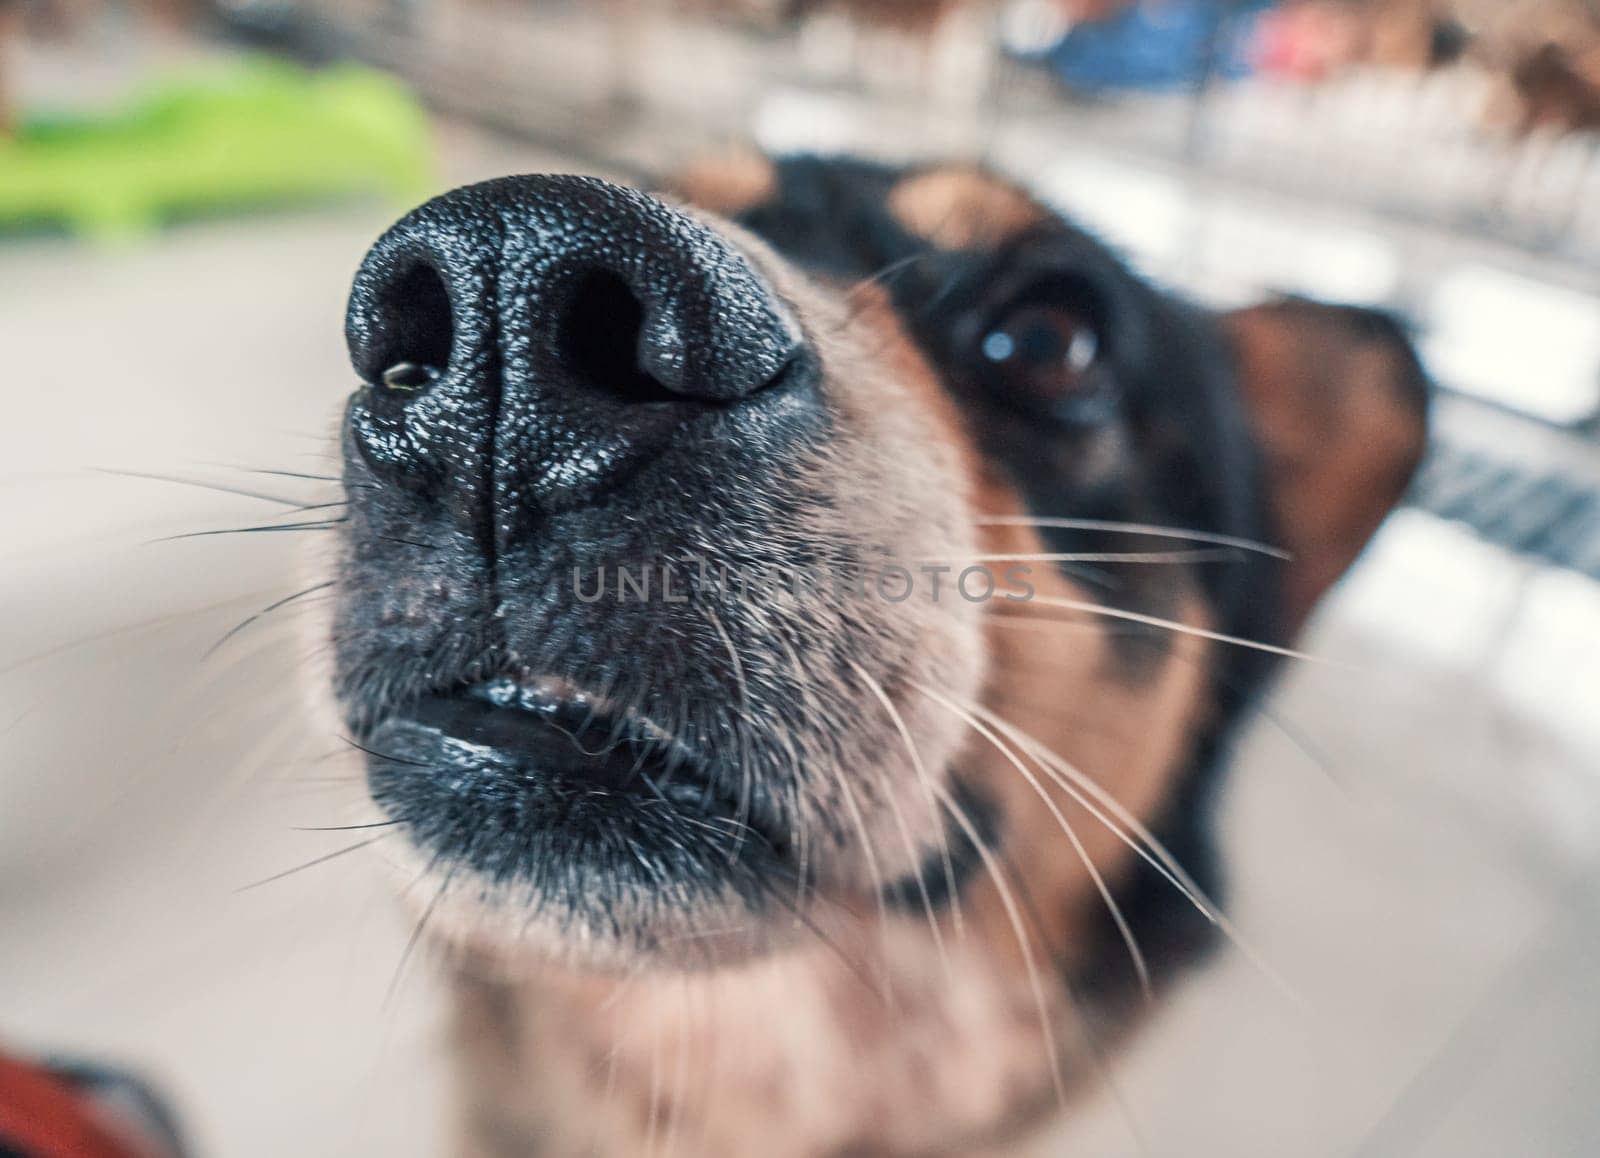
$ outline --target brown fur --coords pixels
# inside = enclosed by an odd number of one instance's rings
[[[1000,245],[1042,221],[1046,213],[1024,191],[974,167],[950,166],[917,173],[901,181],[889,194],[889,209],[903,227],[913,234],[943,248],[954,249]]]
[[[1293,625],[1301,624],[1323,593],[1354,560],[1404,490],[1421,457],[1424,439],[1419,400],[1403,380],[1410,370],[1391,347],[1355,336],[1339,316],[1310,303],[1284,302],[1234,313],[1229,321],[1242,371],[1241,379],[1267,460],[1268,483],[1281,540],[1294,556],[1288,577],[1288,607]]]
[[[771,161],[752,150],[734,150],[720,155],[703,158],[680,171],[673,181],[674,191],[684,200],[705,210],[726,216],[734,216],[770,198],[774,191],[775,174]]]

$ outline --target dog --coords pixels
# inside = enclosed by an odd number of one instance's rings
[[[340,426],[347,506],[331,575],[333,695],[365,768],[380,848],[416,884],[421,936],[447,949],[460,1054],[460,1152],[475,1155],[1013,1155],[1041,1141],[1176,983],[1228,934],[1212,820],[1230,738],[1316,606],[1402,495],[1425,446],[1427,377],[1401,326],[1382,313],[1292,298],[1215,313],[1150,284],[1108,248],[1005,178],[966,164],[895,167],[841,158],[737,156],[695,164],[659,195],[573,175],[508,177],[450,192],[407,214],[371,248],[354,280],[346,326],[358,386]]]

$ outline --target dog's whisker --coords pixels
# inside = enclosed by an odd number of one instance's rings
[[[934,252],[929,246],[917,252],[888,262],[875,271],[862,277],[848,287],[841,296],[842,301],[847,305],[853,304],[860,296],[873,287],[887,282],[904,270],[922,260]]]
[[[1149,969],[1144,954],[1124,913],[1078,835],[1039,780],[993,730],[971,713],[935,689],[919,683],[912,683],[918,691],[965,722],[996,749],[1042,800],[1053,818],[1064,833],[1106,907],[1127,949],[1142,992],[1147,1002],[1153,1000]]]
[[[452,865],[446,872],[438,888],[415,924],[403,948],[385,992],[382,1007],[387,1010],[392,1009],[403,978],[406,966],[419,945],[428,926],[439,906],[444,900],[453,882],[457,866]]]
[[[845,812],[861,840],[861,853],[867,863],[867,881],[872,887],[872,900],[878,911],[878,930],[885,941],[890,933],[890,903],[885,895],[888,890],[888,881],[883,874],[883,863],[878,856],[878,842],[867,825],[866,816],[861,810],[861,801],[856,800],[856,792],[850,784],[850,777],[833,761],[825,761],[831,777],[845,806]],[[888,986],[888,954],[885,947],[885,958],[883,962],[885,991],[893,1004],[894,993]]]
[[[980,526],[1001,526],[1090,531],[1141,535],[1206,543],[1257,553],[1292,562],[1293,555],[1286,550],[1252,539],[1191,529],[1111,520],[1041,516],[991,515],[979,517],[973,521]]]
[[[1227,549],[1154,552],[1016,553],[988,554],[973,556],[966,560],[943,559],[938,562],[969,562],[977,563],[1000,562],[1051,562],[1154,564],[1187,564],[1238,561],[1237,548]]]
[[[346,498],[328,501],[303,504],[295,507],[285,514],[296,514],[305,512],[349,506],[350,502]]]
[[[1215,923],[1219,920],[1213,905],[1161,843],[1129,812],[1097,782],[1020,729],[979,705],[967,703],[966,708],[998,729],[1035,759],[1057,785],[1159,874],[1200,912]]]
[[[255,467],[232,463],[213,461],[200,464],[215,468],[264,477],[274,477],[319,483],[334,484],[346,490],[379,490],[380,484],[374,482],[347,478],[337,475],[272,468]]]
[[[904,257],[890,261],[876,271],[860,279],[842,294],[841,301],[846,308],[844,320],[836,327],[836,332],[842,332],[852,326],[870,300],[866,294],[871,288],[887,283],[905,270],[939,251],[929,246]]]
[[[951,977],[950,962],[938,916],[924,874],[920,851],[913,837],[894,786],[884,768],[874,763],[869,763],[868,768],[873,774],[892,824],[900,837],[902,846],[936,952],[947,979]],[[947,845],[947,836],[939,825],[939,841]]]
[[[53,646],[16,659],[0,667],[0,676],[7,675],[37,663],[45,662],[84,647],[143,632],[231,607],[250,600],[258,599],[271,592],[273,588],[263,588],[192,608],[146,619],[132,624],[120,626]]]
[[[795,820],[791,825],[791,835],[796,851],[797,870],[796,903],[803,908],[810,864],[809,827],[798,821],[803,806],[797,784],[792,810]],[[776,626],[773,634],[778,647],[784,652],[789,665],[791,676],[799,690],[802,714],[809,714],[813,709],[813,690],[810,681],[806,679],[799,656],[788,636],[781,626]],[[789,767],[797,768],[801,766],[801,754],[792,738],[781,727],[773,730],[775,740],[785,748]]]
[[[1086,793],[1138,837],[1140,843],[1135,843],[1101,815],[1099,819],[1135,851],[1215,925],[1267,980],[1284,995],[1297,1004],[1303,1004],[1304,999],[1242,934],[1225,912],[1206,894],[1167,846],[1099,783],[1034,737],[978,705],[968,704],[972,711],[989,722],[1031,755],[1043,770],[1060,774],[1052,777],[1070,795],[1094,815],[1095,811],[1081,793]],[[1068,782],[1080,789],[1081,794],[1068,786]]]
[[[426,768],[430,767],[427,763],[408,759],[382,752],[367,746],[350,737],[341,737],[344,743],[350,747],[389,764],[415,768]]]
[[[284,524],[266,524],[247,527],[189,532],[162,537],[149,541],[155,543],[168,542],[199,538],[229,535],[274,532],[299,532],[317,530],[326,530],[348,522],[348,517],[335,519]]]
[[[1062,990],[1073,1013],[1073,1022],[1087,1058],[1115,1104],[1140,1154],[1148,1155],[1150,1150],[1137,1116],[1110,1067],[1095,1036],[1092,1023],[1070,977],[1062,976]],[[1002,849],[997,854],[1016,886],[1019,899],[1033,927],[1043,939],[1046,927],[1026,876],[1008,853]]]
[[[393,833],[382,833],[317,857],[291,868],[240,887],[234,891],[240,893],[256,889],[342,857],[368,847],[384,839]]]
[[[268,468],[250,467],[219,463],[217,466],[238,471],[243,473],[329,483],[344,483],[347,481],[335,475],[327,475]],[[375,486],[375,483],[357,482],[351,485],[370,488]]]
[[[927,767],[902,715],[880,682],[852,659],[850,665],[870,693],[883,708],[906,750],[919,786],[930,809],[930,818],[938,835],[939,850],[953,927],[959,940],[965,935],[960,895],[947,831],[942,819],[937,798],[931,789],[932,775]],[[918,865],[916,871],[917,886],[928,917],[930,928],[948,969],[948,958],[926,881]]]
[[[844,804],[851,822],[859,836],[878,913],[882,937],[887,938],[890,928],[887,895],[887,882],[883,872],[877,844],[867,824],[855,792],[843,770],[836,761],[823,761],[828,770]],[[775,635],[791,664],[796,682],[803,688],[808,682],[800,659],[785,635],[778,631]],[[888,965],[886,949],[884,962],[885,976],[885,988],[893,1001],[893,994],[887,974]]]
[[[1309,761],[1334,788],[1348,796],[1351,788],[1345,777],[1335,769],[1334,764],[1325,750],[1310,737],[1302,727],[1290,720],[1270,702],[1266,702],[1224,672],[1213,670],[1216,665],[1209,665],[1208,672],[1217,683],[1220,690],[1233,697],[1244,709],[1266,721]],[[1204,658],[1177,651],[1174,657],[1193,666],[1204,665]]]
[[[1125,609],[1110,607],[1088,601],[1036,594],[1032,599],[1018,601],[1008,604],[1007,614],[1028,614],[1023,609],[1037,606],[1071,611],[1086,615],[1126,621],[1227,645],[1324,666],[1359,672],[1363,670],[1360,666],[1289,648],[1219,632],[1174,620]],[[1049,616],[1038,616],[1043,622],[1054,622]]]
[[[805,910],[794,904],[793,900],[775,887],[771,881],[759,876],[752,880],[756,887],[779,905],[844,964],[848,971],[884,1006],[893,1005],[892,997],[860,962],[853,957],[824,929]]]
[[[271,603],[233,627],[208,648],[204,656],[209,657],[214,654],[231,639],[266,616],[305,597],[334,586],[334,580],[329,580],[312,586]]]
[[[943,785],[934,783],[933,790],[967,838],[994,884],[1022,955],[1034,1004],[1037,1010],[1045,1058],[1059,1106],[1066,1106],[1067,1091],[1040,971],[1031,938],[1028,934],[1014,894],[996,855],[973,820]]]
[[[439,548],[437,544],[388,535],[375,536],[382,541],[429,550],[438,550]]]
[[[158,473],[114,468],[98,468],[90,468],[93,473],[117,477],[155,481],[185,486],[273,503],[292,508],[297,507],[300,501],[274,494],[222,484]]]
[[[704,607],[703,611],[712,629],[728,654],[738,698],[735,707],[735,719],[743,717],[749,709],[749,691],[744,672],[743,662],[733,641],[721,619],[711,607]],[[743,741],[743,732],[734,727],[731,732],[734,744],[739,748],[738,758],[741,778],[737,816],[741,825],[747,824],[753,804],[753,771],[750,764],[748,747]],[[729,851],[730,860],[738,856],[739,847],[737,843]]]

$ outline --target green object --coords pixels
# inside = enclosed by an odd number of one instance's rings
[[[364,67],[346,66],[315,72],[272,60],[248,60],[207,75],[165,83],[132,100],[125,109],[105,116],[35,115],[24,119],[13,137],[0,136],[0,229],[54,224],[93,237],[121,237],[146,231],[175,216],[377,193],[410,203],[432,190],[433,177],[427,119],[416,99],[391,77]]]

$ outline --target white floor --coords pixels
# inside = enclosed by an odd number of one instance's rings
[[[53,241],[8,244],[0,255],[0,368],[7,408],[0,429],[0,601],[0,1040],[27,1049],[78,1051],[141,1065],[171,1091],[202,1155],[439,1155],[445,1096],[436,993],[425,957],[401,963],[407,932],[386,882],[356,852],[247,891],[241,887],[353,843],[349,834],[299,830],[339,823],[358,786],[317,761],[338,743],[303,731],[296,682],[312,651],[285,608],[205,655],[227,628],[301,586],[292,535],[256,534],[155,541],[166,535],[258,524],[283,508],[267,501],[104,473],[96,468],[170,473],[316,503],[319,484],[237,470],[325,471],[327,435],[349,381],[340,328],[347,277],[390,211],[375,207],[186,228],[109,253]],[[1287,996],[1237,953],[1191,984],[1115,1073],[1144,1149],[1111,1097],[1085,1108],[1073,1156],[1586,1155],[1600,1152],[1599,898],[1592,884],[1600,845],[1600,596],[1574,579],[1529,571],[1447,527],[1413,514],[1398,520],[1319,624],[1309,647],[1360,668],[1299,665],[1244,747],[1226,811],[1238,925],[1296,996]],[[459,136],[447,142],[456,179],[556,163]]]

